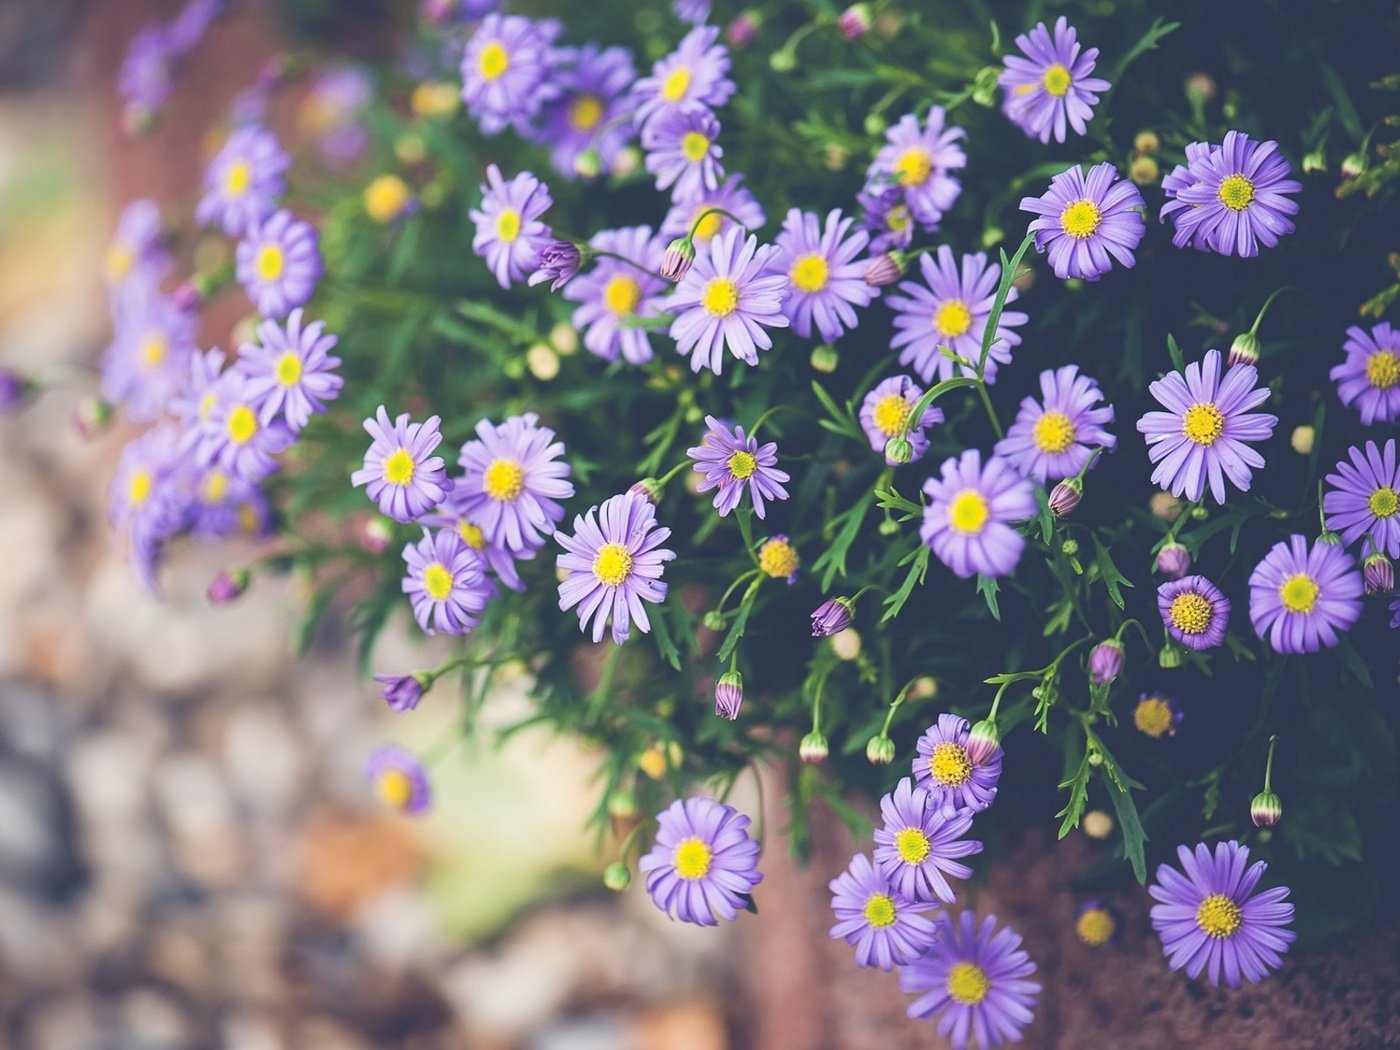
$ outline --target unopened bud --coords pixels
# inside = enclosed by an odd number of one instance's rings
[[[802,762],[817,763],[825,760],[829,753],[828,740],[818,731],[814,730],[803,737],[799,746],[799,755]]]
[[[688,236],[674,238],[666,249],[659,271],[661,277],[673,282],[679,282],[689,271],[695,260],[696,254],[693,240]]]
[[[702,625],[707,629],[714,632],[718,632],[724,630],[724,622],[722,614],[714,609],[706,612],[702,619]]]
[[[846,661],[852,661],[858,658],[862,650],[862,639],[856,630],[852,628],[847,628],[838,632],[830,637],[830,643],[833,653],[840,659]]]
[[[1114,828],[1114,821],[1112,816],[1103,810],[1089,810],[1084,816],[1081,823],[1081,827],[1085,834],[1094,839],[1101,840],[1106,839],[1112,832]]]
[[[1192,563],[1189,550],[1184,546],[1173,541],[1165,544],[1158,552],[1155,563],[1156,571],[1170,580],[1176,580],[1182,578],[1189,570]]]
[[[30,388],[29,382],[17,372],[4,366],[0,366],[0,413],[16,411],[20,406]]]
[[[1155,131],[1145,130],[1137,133],[1134,139],[1134,149],[1141,154],[1151,154],[1157,152],[1160,148],[1160,139]]]
[[[890,285],[899,280],[907,270],[908,260],[906,254],[897,250],[891,250],[871,259],[867,265],[863,277],[865,283],[873,287],[882,287]]]
[[[1082,500],[1083,484],[1081,479],[1076,476],[1059,481],[1052,490],[1048,499],[1049,508],[1056,517],[1064,517],[1073,512]]]
[[[251,573],[245,569],[223,570],[215,575],[209,584],[206,593],[208,599],[211,604],[220,605],[233,602],[245,592],[251,579]]]
[[[1152,495],[1149,504],[1150,512],[1157,518],[1168,523],[1174,522],[1180,517],[1183,507],[1181,501],[1169,492],[1160,491]]]
[[[1168,642],[1159,653],[1159,666],[1164,669],[1171,669],[1180,668],[1182,661],[1181,651],[1175,646]]]
[[[1368,165],[1368,160],[1364,152],[1358,151],[1344,157],[1340,165],[1340,170],[1343,180],[1348,181],[1353,180],[1361,175],[1366,169]]]
[[[653,506],[659,505],[662,495],[662,490],[658,478],[648,477],[640,480],[629,487],[628,493],[640,496]]]
[[[839,363],[839,356],[834,346],[823,343],[813,348],[810,359],[811,365],[814,370],[823,374],[830,374],[835,371]]]
[[[728,671],[721,675],[715,687],[715,712],[717,716],[733,721],[737,717],[744,698],[742,675],[736,671]]]
[[[866,755],[869,762],[876,765],[888,765],[894,760],[896,749],[893,740],[883,733],[871,738],[867,745]]]
[[[597,178],[601,172],[602,168],[601,156],[596,149],[585,149],[574,158],[574,171],[581,179],[590,180]]]
[[[362,527],[360,539],[362,548],[368,553],[375,555],[383,554],[388,548],[393,538],[393,529],[389,522],[384,518],[376,516],[368,519]]]
[[[970,731],[966,747],[968,757],[974,766],[984,765],[996,756],[1001,751],[999,730],[993,719],[983,719],[974,724]]]
[[[725,31],[725,39],[734,49],[742,49],[751,45],[757,37],[762,25],[761,17],[755,11],[742,11],[732,19]]]
[[[607,866],[603,874],[603,882],[606,888],[615,892],[625,891],[630,885],[632,877],[629,867],[623,861],[617,861]]]
[[[1138,186],[1149,186],[1156,185],[1160,177],[1160,167],[1157,161],[1151,156],[1139,156],[1130,163],[1129,170],[1129,179]]]
[[[112,418],[113,410],[111,404],[95,396],[90,396],[83,399],[78,406],[75,416],[75,424],[79,432],[84,438],[91,439],[108,425]]]
[[[823,602],[811,615],[811,631],[813,637],[828,637],[851,626],[855,609],[853,602],[847,597],[838,597]]]
[[[1301,455],[1310,455],[1313,449],[1316,435],[1314,426],[1309,425],[1300,425],[1295,427],[1290,436],[1290,444],[1294,451]]]
[[[1090,677],[1095,684],[1104,685],[1112,683],[1122,672],[1125,661],[1122,643],[1114,639],[1108,639],[1099,643],[1090,653],[1089,662]]]
[[[797,59],[795,52],[790,49],[784,48],[771,53],[769,62],[770,68],[776,73],[787,73],[796,69]]]
[[[870,29],[873,23],[873,16],[868,3],[855,3],[849,7],[838,16],[837,23],[838,28],[844,38],[848,41],[856,41],[865,35]]]
[[[898,435],[887,440],[884,451],[887,463],[894,465],[904,465],[914,460],[914,450],[911,441],[905,435]]]
[[[1327,171],[1327,163],[1324,150],[1321,146],[1305,154],[1301,162],[1302,172],[1307,173],[1318,173]]]
[[[1258,362],[1260,355],[1260,343],[1257,337],[1251,332],[1244,332],[1235,337],[1229,350],[1228,359],[1228,367],[1232,368],[1241,365],[1254,365]]]
[[[1197,73],[1188,78],[1185,84],[1185,89],[1188,99],[1201,102],[1210,101],[1217,93],[1217,84],[1213,77],[1205,73]]]
[[[1394,568],[1390,560],[1383,554],[1378,552],[1370,555],[1363,561],[1363,574],[1365,593],[1371,595],[1387,593],[1395,588]]]
[[[1257,828],[1272,827],[1280,822],[1282,814],[1281,799],[1274,791],[1266,790],[1255,795],[1251,802],[1250,813],[1252,821]]]

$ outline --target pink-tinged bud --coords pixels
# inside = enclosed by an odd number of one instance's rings
[[[195,283],[188,281],[178,286],[172,295],[172,303],[176,308],[185,313],[191,313],[197,311],[205,297]]]
[[[530,277],[527,283],[532,286],[549,281],[551,291],[556,291],[578,273],[582,263],[582,256],[578,246],[572,242],[563,240],[553,240],[541,250],[538,268]]]
[[[737,718],[744,697],[742,675],[736,671],[730,671],[720,675],[715,688],[715,712],[717,716],[733,721]]]
[[[828,740],[818,731],[814,730],[802,738],[799,747],[799,756],[803,762],[812,763],[817,763],[825,760],[829,753]]]
[[[647,477],[630,486],[628,492],[632,494],[640,496],[646,500],[653,506],[659,505],[662,495],[662,490],[658,480],[653,477]]]
[[[866,754],[869,762],[876,765],[888,765],[894,761],[896,750],[893,740],[882,732],[879,736],[874,737],[867,743]]]
[[[730,46],[736,49],[744,49],[751,45],[756,39],[762,27],[762,21],[758,13],[751,11],[742,11],[732,19],[725,31],[725,39]]]
[[[17,411],[24,399],[30,388],[28,381],[17,372],[6,367],[0,366],[0,413]]]
[[[1364,153],[1358,151],[1344,157],[1340,165],[1341,174],[1344,181],[1350,181],[1359,177],[1367,169],[1368,161]]]
[[[663,278],[672,282],[679,282],[689,271],[695,260],[696,254],[693,242],[687,235],[673,240],[665,251],[659,272]]]
[[[847,41],[856,41],[865,35],[870,29],[873,23],[873,19],[870,7],[867,3],[857,3],[850,6],[838,16],[837,23],[840,32]]]
[[[380,555],[387,551],[393,538],[393,532],[392,527],[386,519],[377,516],[367,519],[362,527],[360,539],[362,548],[372,555]]]
[[[1089,666],[1091,680],[1097,685],[1109,685],[1122,673],[1125,661],[1123,645],[1116,640],[1108,639],[1098,644],[1090,653]]]
[[[851,626],[853,621],[854,605],[849,598],[840,597],[824,601],[811,615],[812,627],[812,637],[818,638],[832,635]]]
[[[966,747],[968,757],[975,767],[984,765],[995,757],[1001,751],[999,731],[994,720],[984,719],[974,724],[970,731]]]
[[[863,276],[865,283],[873,287],[883,287],[893,284],[902,277],[907,267],[907,257],[899,250],[892,250],[870,259]]]
[[[1078,477],[1073,477],[1062,480],[1055,485],[1048,498],[1048,504],[1051,511],[1056,517],[1065,517],[1074,511],[1082,500],[1083,483]]]
[[[1168,542],[1158,552],[1155,564],[1156,571],[1170,580],[1176,580],[1185,576],[1191,567],[1192,562],[1190,554],[1187,548],[1175,542]]]
[[[1232,368],[1242,365],[1255,365],[1260,357],[1260,343],[1257,337],[1249,331],[1236,336],[1231,345],[1228,356],[1228,367]]]
[[[403,713],[414,709],[432,683],[431,677],[421,672],[405,675],[374,675],[373,680],[381,685],[381,694],[391,710],[397,713]]]
[[[1384,554],[1374,553],[1366,558],[1363,563],[1363,574],[1365,593],[1371,595],[1387,593],[1395,588],[1394,568],[1391,562]]]
[[[75,425],[81,435],[87,439],[92,439],[110,423],[113,413],[113,408],[109,403],[95,396],[90,396],[83,399],[76,411],[74,419]]]
[[[210,603],[216,605],[228,604],[236,600],[247,590],[252,574],[245,568],[231,571],[225,570],[219,572],[211,581],[207,589],[207,597]]]
[[[1277,794],[1269,790],[1265,790],[1255,795],[1251,802],[1250,812],[1252,821],[1256,827],[1262,828],[1275,826],[1280,822],[1282,814],[1281,800]]]

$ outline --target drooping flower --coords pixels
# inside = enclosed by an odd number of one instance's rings
[[[919,901],[953,903],[954,893],[948,878],[965,879],[971,877],[973,870],[959,859],[981,852],[982,842],[962,838],[972,826],[972,812],[955,814],[944,811],[930,797],[928,792],[906,777],[901,779],[893,792],[885,795],[881,801],[882,826],[874,831],[874,862],[879,871],[904,898]]]
[[[645,169],[655,176],[658,191],[670,188],[675,202],[692,202],[706,192],[715,192],[725,174],[719,160],[724,154],[718,143],[720,123],[708,109],[693,109],[661,115],[647,124],[642,131],[642,146],[646,152]]]
[[[106,253],[104,265],[104,277],[109,287],[116,288],[137,270],[148,270],[147,280],[157,284],[169,267],[169,258],[162,245],[161,217],[157,205],[149,199],[131,201],[123,210],[115,232]]]
[[[560,59],[561,70],[554,79],[562,94],[545,108],[541,138],[551,149],[551,160],[556,170],[570,179],[576,175],[579,158],[587,151],[595,151],[602,169],[608,170],[632,136],[631,125],[626,119],[631,103],[627,93],[636,77],[631,54],[623,47],[599,48],[597,44],[589,43],[577,48],[562,49]]]
[[[847,597],[837,597],[823,602],[810,616],[812,637],[829,637],[852,626],[855,609],[854,603]]]
[[[423,632],[465,635],[476,627],[494,591],[483,570],[483,563],[455,531],[446,529],[431,531],[425,528],[422,538],[416,543],[406,544],[402,552],[407,571],[402,579],[402,591],[410,597],[415,618]]]
[[[277,456],[293,443],[294,435],[286,423],[280,420],[263,421],[258,412],[256,399],[245,373],[236,368],[224,372],[214,389],[215,396],[206,413],[201,413],[196,452],[200,464],[216,467],[231,477],[257,483],[278,469]]]
[[[371,678],[382,686],[382,696],[390,710],[400,714],[415,709],[423,697],[426,685],[430,684],[431,679],[420,673],[403,675],[374,674]]]
[[[716,716],[732,721],[736,719],[743,702],[744,696],[742,674],[732,670],[722,674],[716,682],[714,695]]]
[[[694,228],[693,239],[695,244],[705,246],[718,234],[734,227],[734,220],[714,209],[721,209],[734,215],[746,230],[751,231],[762,227],[766,221],[765,211],[752,193],[742,185],[744,175],[737,173],[729,174],[714,190],[705,190],[692,200],[677,201],[671,206],[660,228],[660,234],[664,237],[688,236]]]
[[[568,573],[559,586],[561,611],[577,606],[581,630],[587,630],[591,619],[593,642],[598,643],[611,619],[613,641],[620,646],[627,640],[633,623],[645,634],[651,627],[643,602],[660,603],[666,598],[667,584],[661,579],[666,563],[676,557],[674,552],[661,546],[670,537],[671,529],[657,526],[654,506],[647,500],[630,492],[615,496],[574,519],[574,536],[556,532],[555,539],[567,552],[557,557],[557,566]]]
[[[824,342],[834,342],[859,323],[855,308],[868,306],[874,296],[873,289],[864,281],[865,259],[856,260],[866,247],[869,237],[862,231],[846,236],[854,220],[843,217],[839,208],[827,213],[824,226],[817,214],[794,209],[789,210],[776,241],[779,252],[771,265],[788,278],[788,293],[783,303],[783,310],[796,333],[804,338],[812,337],[814,328]]]
[[[911,280],[902,282],[886,302],[896,314],[894,323],[897,330],[890,347],[900,350],[900,364],[912,366],[923,382],[930,383],[960,375],[975,375],[1002,270],[998,264],[988,264],[985,253],[966,254],[958,261],[951,248],[943,244],[934,255],[924,254],[918,259],[923,283]],[[1022,339],[1013,329],[1026,323],[1028,315],[1019,311],[1003,310],[985,365],[985,381],[994,382],[998,366],[1010,362],[1012,350]],[[944,346],[968,363],[966,367],[939,352]],[[1019,299],[1018,289],[1009,288],[1006,305]]]
[[[710,798],[696,797],[675,801],[657,816],[658,829],[652,849],[638,861],[639,870],[647,873],[647,890],[658,907],[673,919],[705,926],[716,926],[720,918],[733,922],[752,890],[764,877],[757,869],[760,846],[748,833],[750,819],[733,808]]]
[[[739,425],[732,428],[713,416],[706,416],[707,430],[700,444],[687,450],[687,456],[693,460],[693,469],[702,475],[695,491],[703,493],[715,488],[714,506],[723,518],[737,507],[746,493],[750,496],[755,514],[760,520],[766,516],[765,501],[786,500],[788,494],[782,483],[789,480],[789,475],[777,467],[777,444],[770,442],[761,445]]]
[[[195,215],[200,225],[218,224],[227,236],[239,237],[273,213],[286,185],[284,174],[292,162],[273,133],[257,124],[249,124],[235,129],[208,167],[204,177],[204,193],[197,205]]]
[[[311,298],[324,271],[319,245],[319,236],[314,226],[281,209],[262,222],[250,224],[236,250],[236,276],[260,314],[269,319],[283,319],[293,308],[304,306]]]
[[[572,324],[583,333],[583,344],[588,351],[608,361],[614,361],[620,356],[630,364],[643,364],[653,358],[649,329],[642,327],[626,327],[628,319],[656,316],[669,285],[658,275],[666,244],[645,225],[600,231],[590,242],[594,250],[624,257],[637,266],[609,255],[599,255],[594,266],[570,282],[563,290],[564,297],[581,304],[572,314]]]
[[[1272,648],[1279,653],[1306,653],[1336,646],[1341,635],[1359,619],[1364,589],[1363,575],[1343,548],[1320,540],[1309,549],[1305,537],[1296,534],[1274,545],[1250,576],[1250,618],[1260,639],[1267,637]]]
[[[563,27],[554,19],[533,20],[517,15],[503,15],[495,12],[486,15],[468,41],[461,61],[462,97],[468,111],[475,119],[484,134],[493,135],[512,125],[521,135],[529,136],[532,123],[546,103],[558,97],[560,91],[553,77],[558,54],[552,45]]]
[[[389,807],[410,815],[417,815],[427,810],[431,804],[432,794],[427,769],[415,755],[400,746],[389,744],[378,747],[369,757],[366,767],[366,776],[380,801]]]
[[[583,261],[582,254],[578,245],[571,241],[555,239],[547,243],[540,252],[537,262],[538,268],[527,280],[530,287],[546,282],[550,282],[550,291],[557,291],[579,273]]]
[[[1216,647],[1224,643],[1231,607],[1229,599],[1205,576],[1191,575],[1161,584],[1157,593],[1157,602],[1162,621],[1169,635],[1188,648],[1199,651]]]
[[[1135,727],[1146,736],[1155,739],[1173,735],[1185,716],[1176,697],[1156,692],[1141,694],[1134,709],[1133,718]]]
[[[1084,902],[1080,907],[1076,916],[1075,929],[1076,935],[1081,942],[1090,947],[1098,947],[1112,941],[1117,934],[1118,922],[1113,910],[1096,898]]]
[[[679,283],[670,301],[677,314],[669,330],[681,356],[689,356],[692,372],[707,368],[721,375],[726,347],[735,358],[749,365],[757,365],[758,351],[770,349],[773,341],[764,328],[789,326],[789,320],[781,310],[788,280],[784,275],[771,273],[771,259],[778,249],[772,245],[759,246],[755,236],[745,238],[737,227],[715,237],[706,250],[698,251],[695,262]]]
[[[517,591],[525,589],[515,564],[518,560],[531,560],[536,552],[533,548],[515,555],[502,543],[489,541],[482,526],[465,505],[469,502],[464,485],[455,480],[453,486],[437,510],[422,517],[421,522],[425,526],[449,529],[455,532],[495,575],[504,586]]]
[[[1055,176],[1043,197],[1022,197],[1020,210],[1039,216],[1028,227],[1034,233],[1037,252],[1048,252],[1048,260],[1056,277],[1095,281],[1111,269],[1114,261],[1129,269],[1135,264],[1134,250],[1143,238],[1146,227],[1142,212],[1145,205],[1141,193],[1131,181],[1120,180],[1114,164],[1105,161],[1090,168],[1086,175],[1078,164]]]
[[[101,394],[106,401],[123,406],[132,419],[139,422],[150,421],[164,410],[188,374],[198,328],[196,312],[182,308],[151,281],[132,279],[123,286],[120,303],[115,311],[113,340],[101,359]]]
[[[987,741],[980,747],[973,748],[968,720],[950,713],[942,713],[918,740],[912,766],[915,784],[928,792],[931,807],[947,814],[981,812],[990,806],[995,799],[1002,768],[1003,753],[1000,745]]]
[[[468,213],[477,227],[472,243],[473,251],[484,259],[502,288],[508,288],[512,281],[521,281],[537,268],[539,257],[544,248],[553,238],[550,227],[540,219],[553,203],[547,187],[529,172],[522,172],[506,183],[495,163],[487,166],[487,182],[479,187],[483,196],[481,207]]]
[[[1066,140],[1067,124],[1078,136],[1085,133],[1099,94],[1108,91],[1111,85],[1105,80],[1091,76],[1099,53],[1097,48],[1080,49],[1076,31],[1062,15],[1055,23],[1053,34],[1042,21],[1029,32],[1017,36],[1015,42],[1026,57],[1007,55],[998,82],[1006,93],[1003,109],[1007,116],[1028,135],[1047,144],[1052,135],[1060,144]]]
[[[638,79],[633,89],[631,102],[637,126],[643,127],[662,117],[679,113],[721,108],[735,91],[735,83],[727,77],[730,61],[727,49],[717,42],[720,29],[710,26],[697,26],[682,39],[676,50],[654,63],[651,75]]]
[[[1110,450],[1116,447],[1117,439],[1103,426],[1114,420],[1112,405],[1098,405],[1104,398],[1096,380],[1079,373],[1078,366],[1072,364],[1053,370],[1045,370],[1040,375],[1042,399],[1039,403],[1032,397],[1023,398],[1016,420],[995,447],[995,453],[1007,459],[1027,476],[1041,483],[1077,476],[1091,457],[1094,447]]]
[[[517,556],[540,546],[566,514],[560,502],[573,496],[570,465],[560,458],[566,450],[551,428],[539,426],[536,412],[507,417],[500,426],[483,419],[475,427],[477,438],[462,445],[458,461],[465,474],[456,483],[461,510],[477,521],[489,543],[503,546]]]
[[[1346,359],[1330,371],[1330,376],[1337,386],[1338,396],[1343,404],[1357,409],[1363,424],[1370,425],[1375,422],[1394,423],[1400,420],[1400,331],[1387,322],[1379,322],[1368,332],[1358,326],[1349,326],[1344,347]]]
[[[980,451],[970,449],[943,462],[939,478],[929,478],[922,488],[929,501],[924,510],[921,539],[956,575],[966,578],[978,573],[990,576],[1005,576],[1015,569],[1025,545],[1025,539],[1011,527],[1011,523],[1031,519],[1037,514],[1032,485],[1004,460],[993,455],[983,464]]]
[[[312,415],[326,412],[326,403],[339,397],[344,379],[335,371],[342,362],[329,352],[337,346],[337,337],[326,332],[324,322],[318,320],[303,324],[303,310],[297,307],[283,323],[266,319],[257,328],[258,344],[244,344],[239,351],[239,368],[247,376],[246,391],[257,407],[260,420],[267,425],[281,412],[294,434],[304,428]]]
[[[938,924],[929,914],[936,906],[914,901],[899,893],[888,879],[875,868],[864,853],[854,856],[847,870],[829,882],[836,921],[828,935],[854,945],[857,965],[889,971],[895,966],[913,962],[933,946],[938,937]]]
[[[380,405],[374,418],[364,420],[363,426],[373,440],[365,456],[363,467],[352,474],[352,485],[367,485],[367,495],[378,504],[381,513],[401,523],[409,523],[441,504],[452,484],[447,478],[442,457],[431,455],[441,442],[440,417],[432,416],[423,423],[410,423],[410,414],[402,413],[391,423],[385,406]]]
[[[887,447],[890,440],[902,433],[918,401],[925,391],[905,375],[887,378],[875,386],[862,401],[859,419],[873,450],[885,455],[887,465],[895,466],[888,454]],[[944,412],[935,405],[928,405],[917,422],[909,423],[905,436],[910,443],[910,461],[921,459],[929,447],[929,440],[925,432],[925,428],[944,422]]]
[[[1147,412],[1136,425],[1145,436],[1151,461],[1157,464],[1151,479],[1177,496],[1199,501],[1208,485],[1217,504],[1225,501],[1226,479],[1243,491],[1249,491],[1253,469],[1264,466],[1263,458],[1248,443],[1267,440],[1278,422],[1276,416],[1251,411],[1269,398],[1269,389],[1258,387],[1258,373],[1254,366],[1240,365],[1221,375],[1222,354],[1217,349],[1208,350],[1202,361],[1188,364],[1183,373],[1171,372],[1149,385],[1149,393],[1168,410]]]
[[[1285,886],[1254,893],[1268,866],[1264,861],[1249,864],[1249,849],[1233,840],[1216,844],[1214,852],[1203,842],[1192,850],[1182,844],[1177,851],[1181,871],[1163,863],[1157,870],[1157,881],[1147,889],[1157,903],[1151,910],[1152,927],[1158,932],[1171,969],[1184,969],[1192,980],[1204,973],[1211,984],[1239,987],[1242,979],[1256,984],[1282,965],[1282,956],[1296,936],[1288,926],[1293,921],[1294,906],[1285,902],[1290,892]]]
[[[902,188],[909,213],[928,232],[936,230],[945,212],[951,209],[961,191],[961,183],[949,172],[966,167],[966,155],[957,143],[965,134],[962,128],[946,126],[946,113],[942,107],[936,105],[930,108],[923,128],[914,114],[907,114],[886,130],[886,144],[879,149],[867,173],[867,192],[892,184]]]
[[[1229,131],[1220,146],[1194,142],[1186,148],[1187,165],[1179,166],[1162,181],[1167,200],[1161,210],[1161,222],[1171,217],[1175,228],[1173,244],[1230,256],[1250,257],[1257,254],[1260,243],[1269,248],[1296,228],[1288,217],[1297,213],[1299,205],[1285,194],[1301,192],[1302,183],[1290,177],[1293,171],[1274,141],[1257,142],[1240,131]]]
[[[796,548],[785,534],[776,534],[761,543],[758,552],[758,560],[761,571],[770,578],[783,580],[790,585],[797,581],[800,571],[800,558]]]
[[[912,215],[906,202],[903,188],[898,185],[876,185],[859,193],[857,200],[862,209],[861,227],[871,234],[870,251],[874,253],[887,252],[892,249],[906,249],[912,243],[915,227]]]

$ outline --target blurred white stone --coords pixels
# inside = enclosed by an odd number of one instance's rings
[[[426,966],[440,957],[443,947],[438,914],[417,887],[399,885],[389,888],[374,898],[359,914],[357,923],[369,957],[378,963],[390,967]]]
[[[178,1007],[165,996],[151,989],[142,988],[131,992],[121,999],[120,1010],[127,1033],[131,1036],[131,1045],[139,1046],[143,1050],[179,1050],[190,1045],[193,1035],[189,1021]]]
[[[82,995],[70,994],[55,997],[39,1005],[31,1015],[27,1026],[29,1038],[25,1046],[38,1050],[93,1050],[106,1045],[103,1028],[92,1001]]]
[[[228,1018],[222,1026],[221,1046],[228,1050],[285,1050],[286,1044],[279,1035],[276,1027],[270,1019],[259,1015],[249,1014],[239,1014]]]
[[[224,733],[223,756],[232,787],[242,802],[263,813],[282,814],[291,809],[298,799],[303,779],[301,747],[286,716],[277,709],[245,701],[236,705],[228,720]]]

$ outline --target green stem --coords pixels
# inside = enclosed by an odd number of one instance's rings
[[[1005,432],[998,418],[990,398],[985,382],[978,378],[977,383],[978,392],[994,430],[999,441],[1005,437]]]
[[[663,488],[679,473],[692,466],[692,461],[686,460],[679,464],[656,481],[659,488]]]
[[[701,223],[711,214],[719,214],[731,220],[747,233],[748,229],[742,221],[734,214],[726,209],[715,206],[709,206],[698,213],[692,222],[690,229],[685,238],[686,241],[692,241]]]
[[[615,259],[628,264],[642,273],[651,276],[657,276],[655,270],[644,266],[630,258],[612,251],[592,248],[585,244],[578,244],[585,257],[603,257]]]
[[[917,681],[917,677],[911,679],[903,686],[889,706],[881,731],[881,736],[887,736],[895,714],[904,701],[908,692]]]
[[[1271,774],[1277,735],[1275,734],[1270,736],[1268,754],[1266,764],[1264,791],[1268,793],[1271,789]]]
[[[1259,327],[1267,311],[1275,299],[1285,291],[1293,291],[1300,290],[1292,286],[1283,286],[1275,291],[1268,297],[1258,313],[1254,322],[1248,333],[1255,336]]]
[[[724,593],[719,603],[714,610],[717,614],[722,614],[725,605],[735,589],[751,577],[757,576],[761,576],[761,569],[756,568],[747,571],[735,579]]]
[[[771,407],[764,412],[748,431],[749,437],[756,437],[761,426],[774,414],[784,410],[795,411],[796,409],[792,406],[784,404],[780,404]]]

